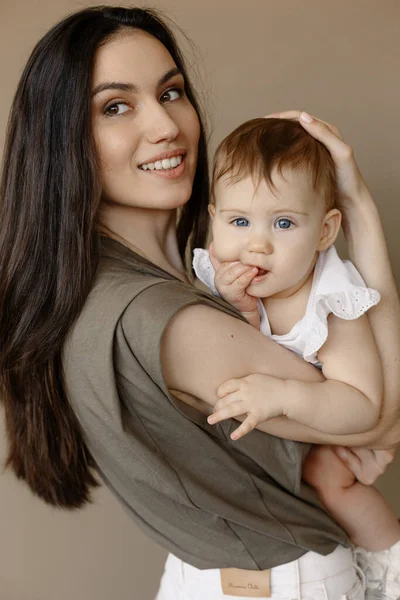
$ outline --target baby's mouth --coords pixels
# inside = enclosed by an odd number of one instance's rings
[[[269,275],[270,271],[259,268],[258,267],[258,272],[256,276],[253,279],[251,283],[253,284],[257,284],[263,282],[265,277],[266,278]]]
[[[269,272],[263,269],[259,268],[258,271],[257,277],[260,277],[268,273]]]

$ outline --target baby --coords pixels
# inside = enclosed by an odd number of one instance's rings
[[[260,374],[226,382],[218,390],[220,399],[208,421],[214,423],[227,418],[248,415],[231,437],[237,440],[263,421],[283,415],[326,433],[341,434],[362,432],[373,428],[379,417],[382,398],[382,377],[380,360],[366,314],[380,299],[378,291],[367,288],[353,264],[340,259],[333,245],[340,229],[341,213],[336,207],[337,194],[334,165],[328,150],[306,132],[297,122],[278,119],[255,119],[240,126],[223,141],[216,154],[212,186],[212,202],[209,207],[212,223],[213,241],[209,252],[201,249],[195,250],[193,264],[197,277],[213,291],[237,308],[253,327],[322,369],[326,381],[316,384],[293,380],[288,381]],[[304,465],[303,476],[309,484],[314,486],[325,506],[348,533],[355,544],[364,547],[359,553],[369,579],[369,588],[379,589],[387,599],[400,597],[400,525],[383,498],[374,488],[361,485],[329,447],[315,446]]]

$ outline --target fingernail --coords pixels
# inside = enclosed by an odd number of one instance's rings
[[[214,418],[212,415],[208,417],[207,420],[209,424],[213,424],[214,422]]]
[[[347,451],[343,449],[337,449],[336,451],[339,457],[343,459],[346,459],[348,455]]]
[[[300,115],[300,119],[306,123],[311,123],[313,122],[313,118],[308,113],[304,112],[303,111]]]
[[[231,435],[231,439],[236,440],[238,436],[234,431]]]

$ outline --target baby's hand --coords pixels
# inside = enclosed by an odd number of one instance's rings
[[[217,394],[220,399],[214,407],[214,413],[208,417],[208,423],[214,424],[226,419],[243,415],[248,415],[243,422],[231,435],[232,440],[237,440],[254,429],[260,423],[279,416],[286,416],[286,411],[287,381],[270,376],[261,374],[253,374],[242,378],[229,380],[223,383],[217,390]]]
[[[252,325],[259,329],[260,319],[258,309],[258,299],[245,293],[247,288],[258,272],[258,268],[245,265],[237,261],[220,263],[213,253],[213,244],[211,243],[209,247],[209,251],[210,259],[215,270],[215,277],[214,282],[217,290],[221,297],[239,311],[248,321]]]

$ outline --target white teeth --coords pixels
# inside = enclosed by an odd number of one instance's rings
[[[140,169],[147,170],[163,170],[161,169],[167,170],[175,167],[181,164],[183,159],[182,155],[178,155],[180,156],[176,156],[158,161],[152,163],[148,163],[141,165]]]

